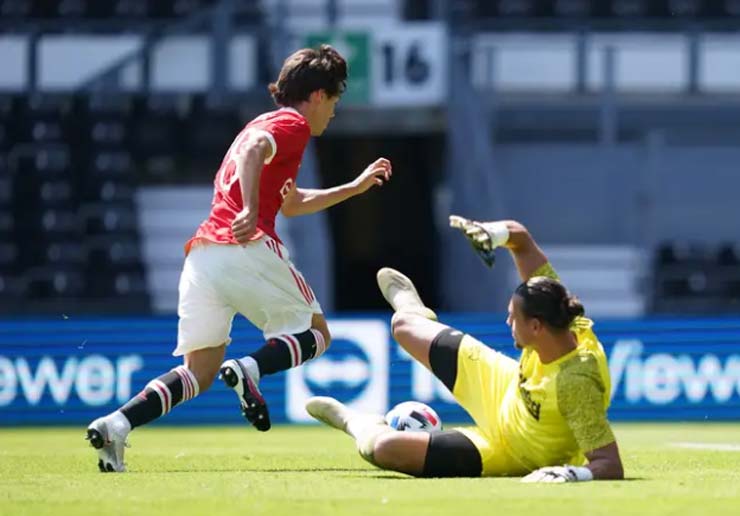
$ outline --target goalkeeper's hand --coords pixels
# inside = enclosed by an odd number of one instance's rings
[[[477,254],[481,257],[488,267],[492,267],[495,262],[495,258],[494,249],[491,236],[486,230],[480,222],[467,219],[463,217],[455,215],[450,215],[449,220],[450,227],[461,230]]]
[[[584,467],[580,467],[568,465],[560,466],[543,467],[534,471],[522,478],[521,482],[526,483],[558,483],[587,481],[593,480],[593,474],[590,469]]]

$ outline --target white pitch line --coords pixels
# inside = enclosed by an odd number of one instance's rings
[[[722,443],[712,443],[690,442],[675,442],[670,444],[671,446],[690,449],[695,449],[717,451],[721,451],[740,452],[740,444]]]

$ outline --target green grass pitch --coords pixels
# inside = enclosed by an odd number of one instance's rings
[[[740,424],[615,424],[628,481],[561,485],[525,485],[514,479],[417,479],[374,469],[359,458],[350,439],[339,432],[317,427],[277,427],[263,435],[247,427],[149,427],[132,433],[126,459],[130,471],[124,474],[102,474],[97,471],[95,452],[83,441],[84,428],[0,429],[0,515],[141,515],[158,514],[176,516],[196,515],[219,516],[228,514],[255,515],[437,515],[474,516],[614,514],[697,514],[715,516],[740,513]]]

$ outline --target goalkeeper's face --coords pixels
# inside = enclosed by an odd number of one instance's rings
[[[517,349],[523,349],[534,344],[541,327],[541,322],[536,318],[529,318],[523,313],[522,306],[523,300],[521,296],[514,294],[511,299],[508,306],[508,312],[507,323],[511,329],[512,338],[514,339],[514,344]]]

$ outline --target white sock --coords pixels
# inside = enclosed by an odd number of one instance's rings
[[[116,410],[115,412],[111,413],[108,417],[109,422],[116,432],[121,433],[127,434],[131,432],[131,424],[125,416],[120,410]]]
[[[355,439],[358,450],[362,458],[376,466],[373,456],[375,443],[378,437],[383,434],[394,431],[385,422],[382,416],[366,414],[353,413],[347,418],[346,431]]]
[[[248,356],[238,359],[238,360],[245,369],[249,375],[251,380],[256,384],[258,384],[261,376],[257,362],[250,356]]]

